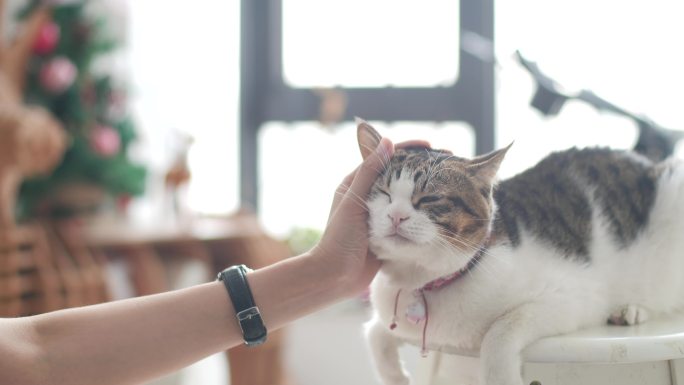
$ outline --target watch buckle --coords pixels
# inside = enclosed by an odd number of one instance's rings
[[[239,312],[236,315],[239,321],[241,322],[246,320],[250,320],[254,317],[260,316],[260,313],[258,307],[254,306],[254,307],[249,308]]]

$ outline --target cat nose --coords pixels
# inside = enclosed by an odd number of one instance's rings
[[[408,219],[409,219],[410,216],[406,214],[398,213],[394,213],[392,214],[388,214],[388,216],[392,222],[394,228],[397,228],[401,223],[402,222]]]

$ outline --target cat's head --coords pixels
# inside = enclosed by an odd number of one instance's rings
[[[471,159],[454,156],[451,152],[420,147],[397,149],[374,184],[368,199],[370,236],[371,248],[381,259],[408,262],[428,269],[454,271],[465,266],[490,234],[495,208],[492,193],[497,171],[509,147]],[[367,122],[359,120],[357,134],[362,156],[367,157],[378,144],[382,137]]]

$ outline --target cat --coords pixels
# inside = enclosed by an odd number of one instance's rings
[[[496,173],[510,146],[470,159],[453,156],[449,151],[424,148],[397,149],[376,181],[366,201],[369,212],[370,248],[383,263],[371,286],[372,319],[366,324],[366,335],[376,370],[383,385],[404,385],[410,382],[396,349],[405,340],[421,346],[423,350],[443,345],[480,352],[479,385],[522,385],[521,351],[537,339],[607,322],[630,325],[684,308],[684,215],[684,168],[678,159],[655,161],[633,151],[602,148],[572,149],[550,154],[535,166],[511,178],[497,183]],[[382,138],[366,121],[358,121],[358,140],[363,158],[369,156]]]

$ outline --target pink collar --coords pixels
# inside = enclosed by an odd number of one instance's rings
[[[425,294],[426,291],[430,291],[437,290],[457,280],[473,269],[479,262],[484,255],[489,239],[489,237],[487,237],[474,256],[470,260],[466,266],[455,272],[441,277],[427,283],[420,288],[415,290],[415,294],[420,296],[422,300],[423,308],[425,312],[424,317],[424,323],[422,333],[421,355],[426,358],[427,354],[426,341],[426,333],[429,319],[428,306],[427,300]],[[391,324],[389,329],[394,330],[397,326],[396,317],[399,299],[402,289],[398,289],[395,299],[394,308],[394,312]]]
[[[430,291],[437,290],[457,280],[463,276],[475,267],[479,262],[483,256],[485,252],[485,246],[481,246],[478,250],[476,254],[472,257],[466,266],[455,272],[438,278],[434,280],[427,283],[420,288],[419,291]],[[486,241],[483,243],[486,244]]]
[[[464,275],[465,272],[461,269],[453,273],[436,279],[427,283],[422,287],[417,290],[422,291],[430,291],[439,289],[455,281]]]

